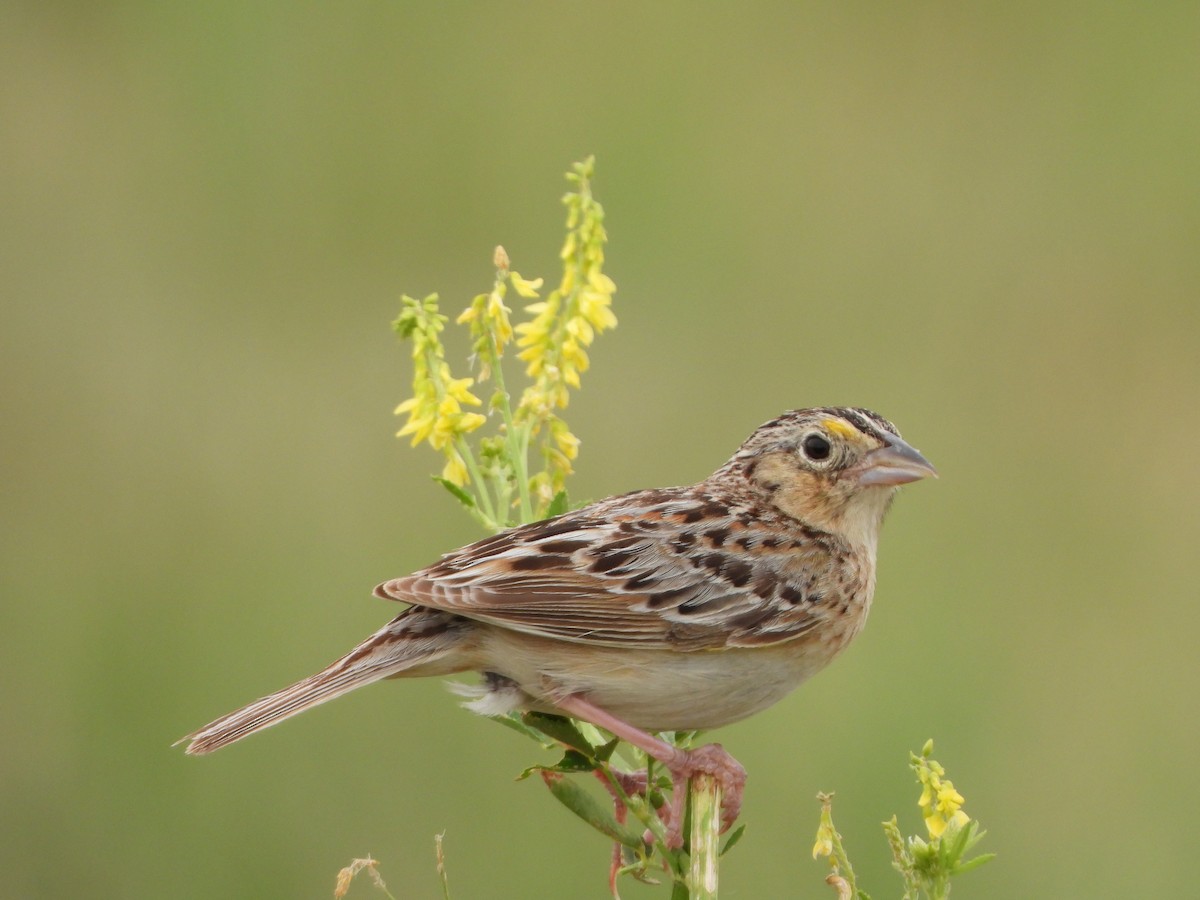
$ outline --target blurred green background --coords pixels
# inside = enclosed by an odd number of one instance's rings
[[[401,294],[439,291],[453,310],[490,284],[492,245],[503,243],[525,276],[554,275],[567,166],[595,152],[621,327],[601,339],[569,419],[584,442],[574,498],[696,480],[718,466],[757,424],[792,406],[841,403],[878,408],[940,467],[942,480],[905,489],[886,527],[872,623],[846,657],[782,704],[718,737],[750,769],[745,840],[723,865],[723,897],[830,897],[811,852],[819,790],[836,790],[836,816],[866,887],[878,898],[899,894],[878,823],[897,811],[910,831],[921,827],[905,755],[930,736],[1000,859],[959,884],[961,897],[1185,896],[1195,891],[1197,688],[1200,327],[1200,9],[1194,3],[822,4],[347,3],[5,3],[0,9],[0,440],[3,454],[0,757],[0,897],[329,897],[339,867],[370,851],[397,897],[435,897],[433,834],[444,830],[454,898],[604,897],[608,846],[516,772],[538,757],[523,739],[460,710],[437,682],[388,683],[353,695],[207,759],[186,758],[168,745],[182,733],[330,661],[396,612],[369,589],[479,535],[428,476],[440,463],[392,437],[411,369],[389,328]],[[630,883],[626,898],[666,896]]]

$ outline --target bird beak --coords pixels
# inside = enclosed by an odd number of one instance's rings
[[[887,443],[881,447],[868,453],[858,468],[858,483],[863,486],[877,485],[888,486],[895,486],[920,480],[929,477],[939,477],[936,469],[921,453],[898,437],[886,434],[885,439]]]

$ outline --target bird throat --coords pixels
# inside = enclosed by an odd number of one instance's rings
[[[770,502],[783,513],[808,525],[843,538],[853,546],[875,548],[886,509],[890,504],[894,491],[877,488],[863,488],[846,483],[826,473],[816,473],[798,468],[790,453],[777,453],[764,456],[749,474],[752,481],[770,498]]]

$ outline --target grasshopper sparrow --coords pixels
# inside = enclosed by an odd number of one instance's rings
[[[892,423],[866,409],[833,407],[790,411],[758,428],[723,467],[696,485],[622,494],[545,521],[519,526],[453,551],[428,568],[378,585],[375,595],[411,606],[327,669],[212,722],[186,738],[190,755],[208,753],[334,697],[383,678],[432,676],[477,670],[484,677],[469,708],[491,716],[519,708],[571,715],[602,727],[662,762],[675,780],[670,842],[679,844],[685,779],[699,772],[715,775],[724,787],[726,825],[736,817],[746,773],[718,744],[683,751],[652,735],[656,731],[706,729],[734,722],[772,705],[832,660],[864,626],[875,586],[876,546],[882,520],[899,485],[937,474],[929,461],[902,440]]]

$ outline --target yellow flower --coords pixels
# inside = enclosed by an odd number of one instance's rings
[[[951,823],[961,827],[971,820],[962,809],[965,799],[954,787],[952,782],[945,778],[945,769],[935,760],[930,758],[933,742],[927,742],[920,756],[912,755],[910,760],[922,789],[918,802],[923,814],[925,824],[931,838],[938,839]]]
[[[563,274],[558,288],[541,301],[527,305],[526,310],[534,318],[516,326],[518,357],[526,363],[526,373],[535,381],[524,393],[518,407],[518,419],[532,421],[535,434],[544,425],[551,409],[563,409],[569,404],[570,390],[580,388],[582,373],[588,370],[590,363],[586,350],[600,333],[615,326],[616,319],[611,310],[611,297],[617,286],[602,271],[606,236],[603,226],[603,209],[591,196],[590,180],[593,169],[591,159],[577,165],[567,179],[576,187],[563,198],[568,209],[567,224],[568,230],[560,255],[563,262]],[[521,294],[529,283],[513,278],[512,284]]]
[[[566,459],[573,460],[577,457],[580,440],[568,430],[565,422],[560,419],[556,419],[551,429],[555,444]]]
[[[599,295],[608,296],[616,292],[616,286],[612,279],[597,269],[594,269],[588,273],[588,283]]]
[[[444,381],[444,391],[447,398],[451,398],[461,403],[476,406],[482,405],[480,399],[468,391],[475,381],[470,377],[458,379],[451,378],[448,367],[444,365],[441,374]]]
[[[466,483],[468,475],[464,460],[454,445],[456,440],[483,425],[486,420],[482,414],[463,412],[463,406],[480,406],[482,401],[469,390],[474,384],[473,378],[454,378],[445,359],[444,349],[437,335],[447,319],[438,313],[436,294],[421,302],[405,296],[401,315],[395,326],[400,336],[412,338],[414,367],[413,396],[398,405],[395,411],[397,415],[408,415],[408,419],[396,436],[410,436],[413,447],[424,440],[447,457],[444,478],[460,486]]]
[[[419,416],[411,416],[407,423],[396,433],[397,438],[412,434],[411,446],[416,446],[429,437],[433,430],[435,422],[434,416],[428,414]]]
[[[534,315],[533,320],[516,325],[517,345],[522,348],[517,356],[527,363],[527,373],[531,378],[538,379],[545,373],[547,364],[555,358],[557,349],[553,333],[556,329],[556,322],[560,305],[558,293],[552,293],[547,300],[527,305],[524,309]]]
[[[543,277],[532,280],[527,280],[523,278],[516,272],[509,272],[509,281],[520,296],[527,298],[535,298],[539,296],[538,291],[542,288],[544,281]]]
[[[446,482],[467,488],[466,493],[452,491],[486,527],[501,527],[517,508],[522,522],[535,518],[561,497],[564,482],[578,453],[579,442],[559,416],[590,365],[588,350],[598,334],[617,325],[610,306],[615,284],[603,272],[605,236],[602,207],[591,197],[592,159],[576,164],[567,177],[571,186],[563,201],[567,209],[567,233],[561,250],[562,277],[557,288],[542,298],[543,278],[527,279],[511,268],[511,260],[502,246],[494,249],[495,278],[490,291],[476,296],[456,321],[469,327],[476,378],[453,378],[440,337],[448,318],[439,312],[437,294],[418,300],[406,296],[394,326],[400,338],[411,340],[414,365],[412,396],[396,406],[396,414],[408,417],[398,433],[416,443],[427,442],[446,458],[442,474]],[[512,342],[530,380],[514,409],[502,364],[504,349]],[[499,421],[498,436],[475,442],[467,437],[486,423],[485,416],[468,408],[482,406],[480,395],[487,400],[487,409]],[[505,299],[510,288],[525,304],[526,320],[514,326]],[[530,471],[529,454],[542,461],[542,471]],[[476,394],[487,380],[491,382],[489,395]]]
[[[814,859],[831,856],[833,852],[833,837],[832,830],[823,820],[819,826],[812,853]]]
[[[442,471],[442,477],[457,486],[462,487],[467,483],[469,475],[464,460],[458,452],[452,449],[447,454],[447,461]]]
[[[958,812],[965,801],[963,797],[953,786],[952,782],[947,780],[941,783],[938,790],[936,810],[943,815],[951,816]]]
[[[573,339],[584,345],[590,345],[594,339],[594,329],[586,318],[576,318],[569,320],[566,324],[565,329],[568,335]]]
[[[823,857],[832,857],[835,851],[835,842],[838,837],[833,825],[831,804],[833,794],[818,793],[817,798],[821,805],[819,824],[812,852],[814,860]],[[831,859],[831,863],[836,870],[837,865],[835,861]]]
[[[599,331],[603,331],[615,327],[617,323],[616,317],[611,310],[611,294],[615,287],[611,290],[603,291],[596,289],[581,291],[579,308],[581,316]],[[611,280],[603,275],[604,280],[611,284]]]
[[[495,339],[497,357],[503,352],[503,348],[513,339],[514,333],[509,317],[510,310],[503,302],[503,295],[498,289],[488,295],[485,313],[485,319]]]
[[[560,258],[565,261],[571,259],[575,254],[577,247],[577,238],[575,230],[571,230],[567,234],[562,248],[560,252]],[[568,220],[568,228],[573,229],[577,223],[577,213],[573,210],[569,213]]]

